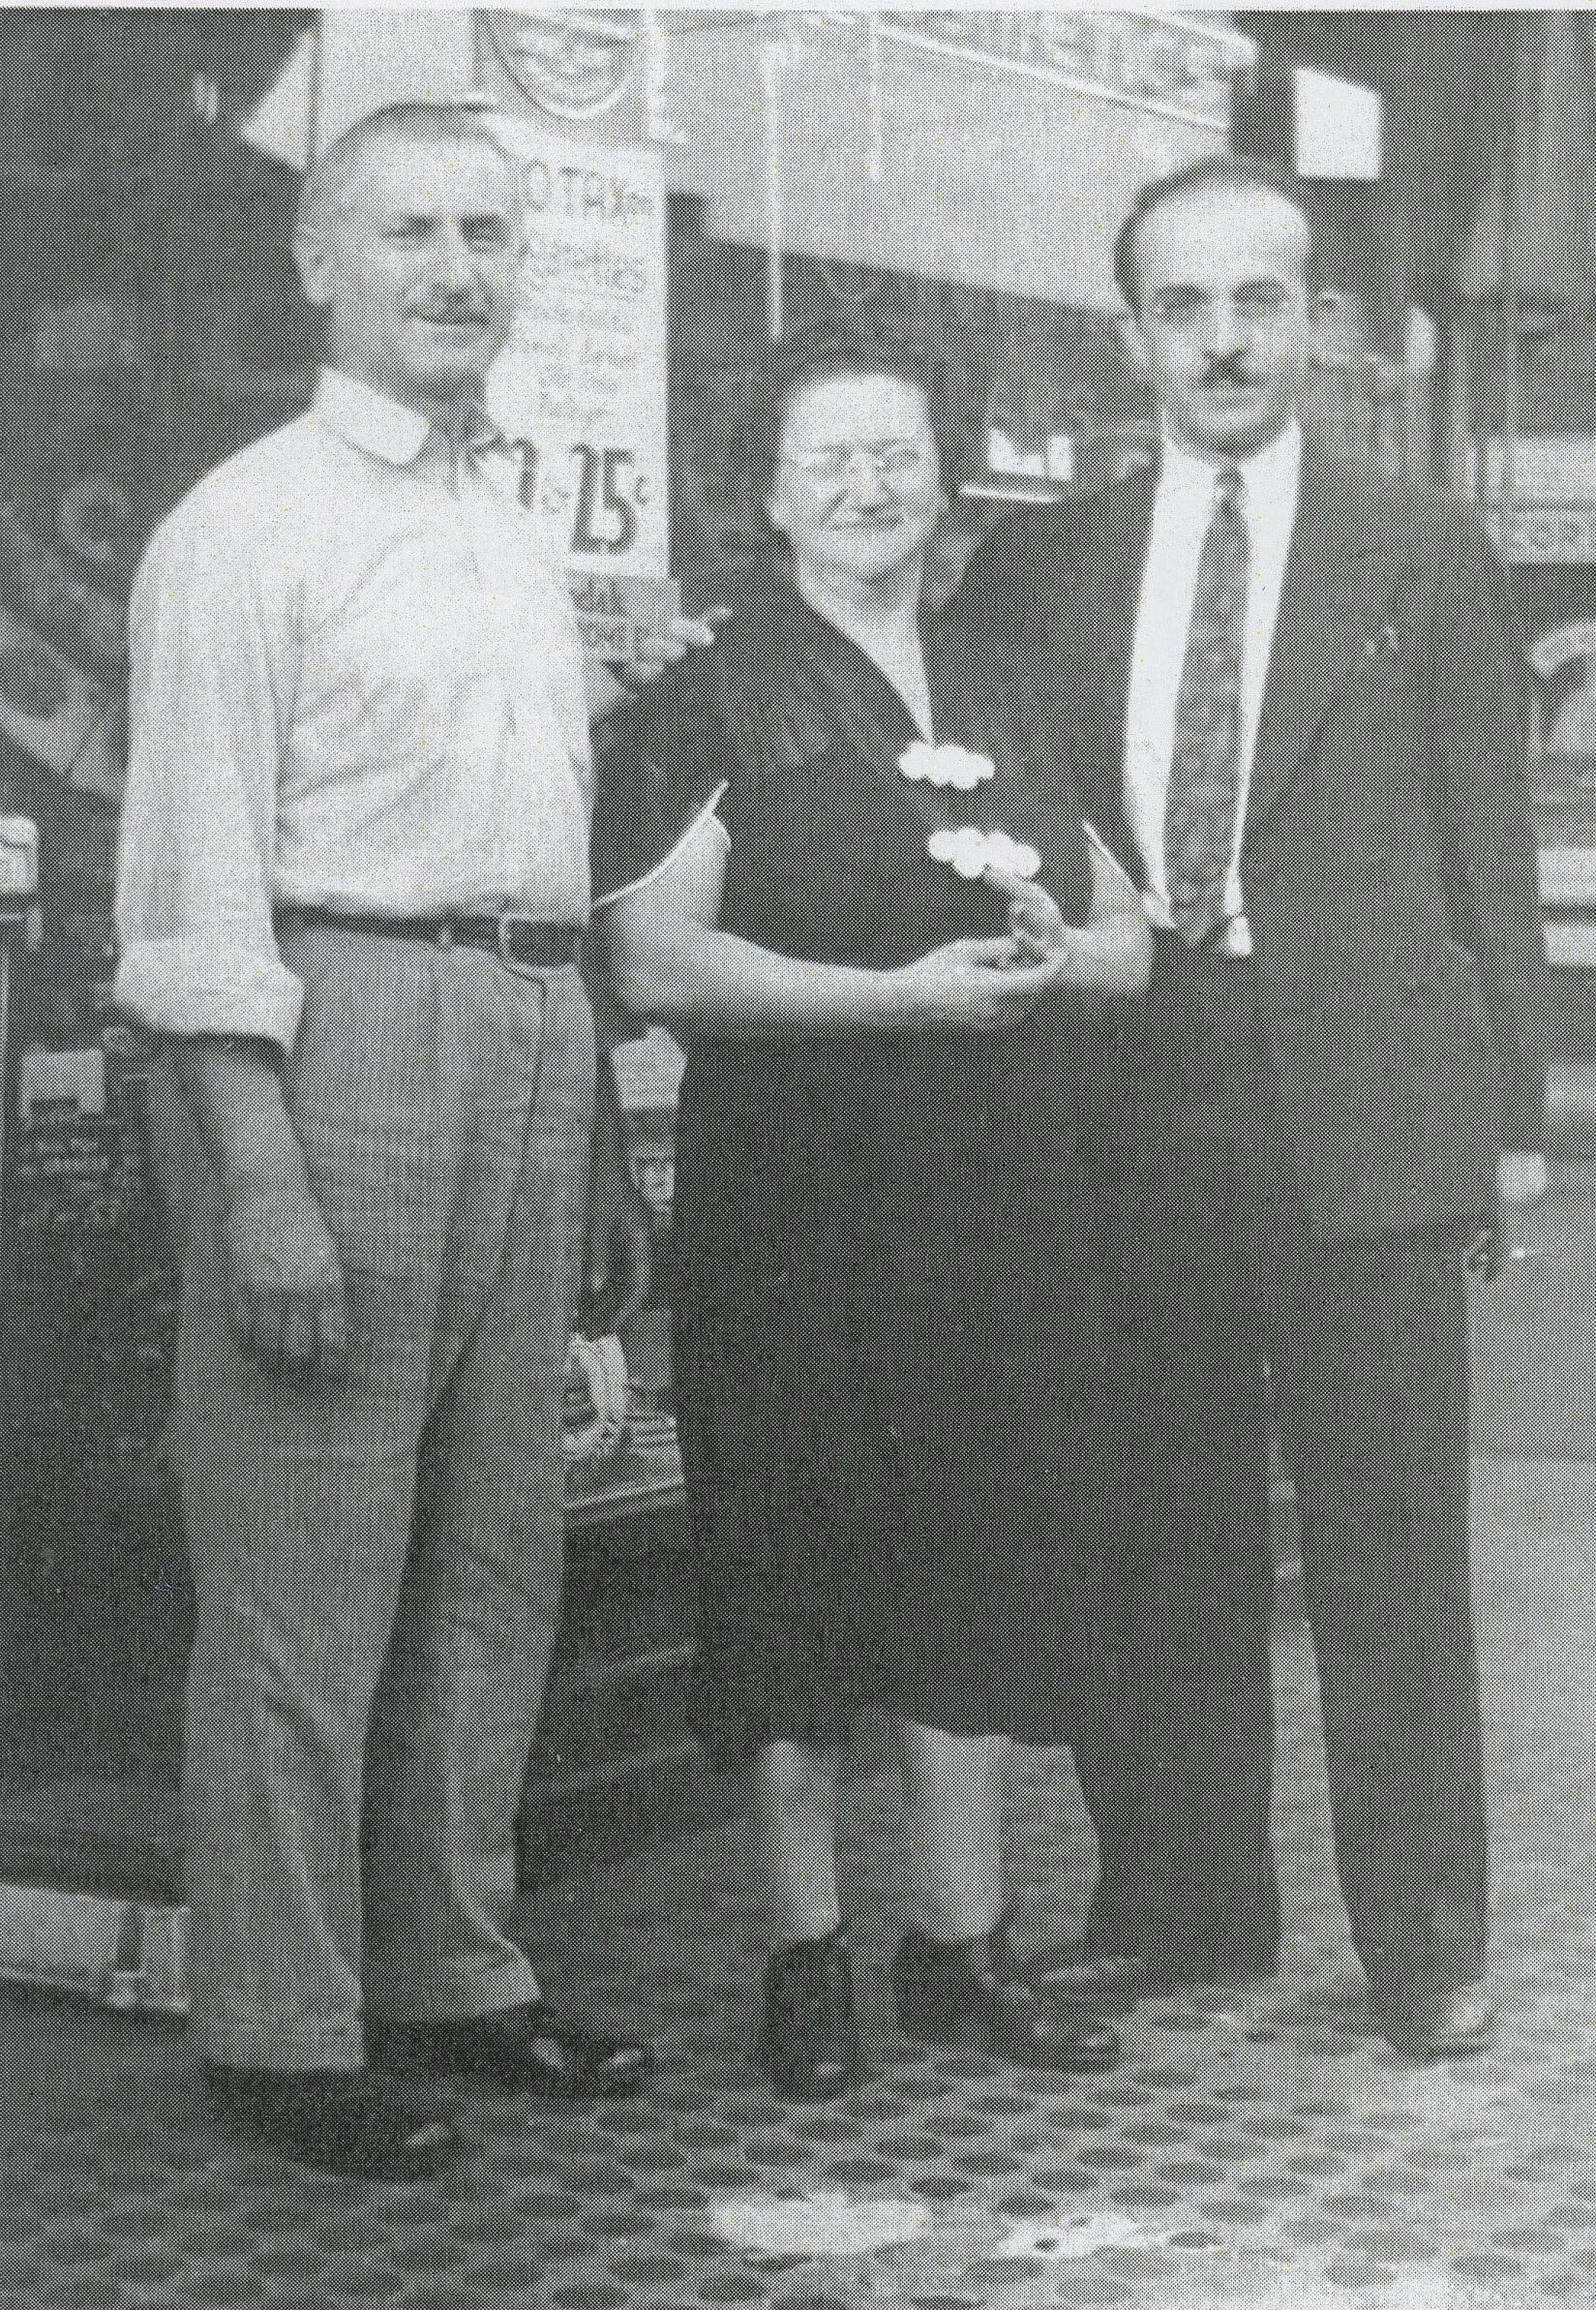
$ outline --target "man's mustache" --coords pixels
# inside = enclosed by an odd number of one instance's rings
[[[484,322],[488,318],[487,310],[476,300],[431,300],[424,304],[410,309],[411,317],[430,321],[453,322],[464,321]]]
[[[1217,356],[1206,363],[1200,381],[1204,388],[1215,386],[1230,386],[1244,389],[1256,386],[1261,380],[1243,355]]]

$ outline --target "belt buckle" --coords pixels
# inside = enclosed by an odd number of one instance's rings
[[[514,934],[519,927],[532,926],[533,918],[524,913],[504,912],[496,917],[496,943],[498,959],[507,967],[526,967],[513,949]]]

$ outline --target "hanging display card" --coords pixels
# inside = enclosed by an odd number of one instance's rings
[[[669,572],[665,197],[659,156],[643,148],[577,144],[530,119],[501,113],[492,125],[522,171],[528,243],[515,332],[489,380],[489,407],[497,421],[525,446],[524,493],[566,567],[587,644],[606,659],[634,660],[640,635],[668,622],[676,606]]]

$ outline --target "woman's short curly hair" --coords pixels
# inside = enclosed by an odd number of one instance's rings
[[[769,348],[748,395],[739,457],[743,480],[763,507],[773,487],[784,428],[797,397],[812,383],[842,377],[890,377],[917,387],[923,397],[945,485],[950,492],[956,484],[959,443],[936,364],[906,336],[877,326],[861,324],[812,329],[781,340]]]

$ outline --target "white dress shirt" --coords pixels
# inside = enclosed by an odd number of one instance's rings
[[[513,909],[555,924],[585,922],[588,909],[587,828],[591,779],[580,638],[564,587],[518,496],[519,453],[488,427],[455,452],[420,413],[329,369],[308,411],[216,468],[157,529],[136,578],[131,611],[132,733],[118,880],[118,1003],[152,1031],[260,1036],[287,1048],[296,1029],[302,989],[278,954],[273,910],[294,904],[402,918]]]
[[[1164,851],[1164,823],[1180,681],[1186,654],[1202,545],[1208,529],[1219,464],[1197,458],[1165,434],[1135,623],[1127,698],[1124,773],[1127,818],[1143,863],[1144,892],[1151,920],[1164,928],[1171,923]],[[1249,570],[1241,686],[1241,754],[1237,816],[1225,898],[1226,915],[1242,916],[1239,860],[1253,753],[1299,493],[1303,436],[1295,420],[1272,443],[1235,465],[1242,477],[1241,509],[1249,531]]]

